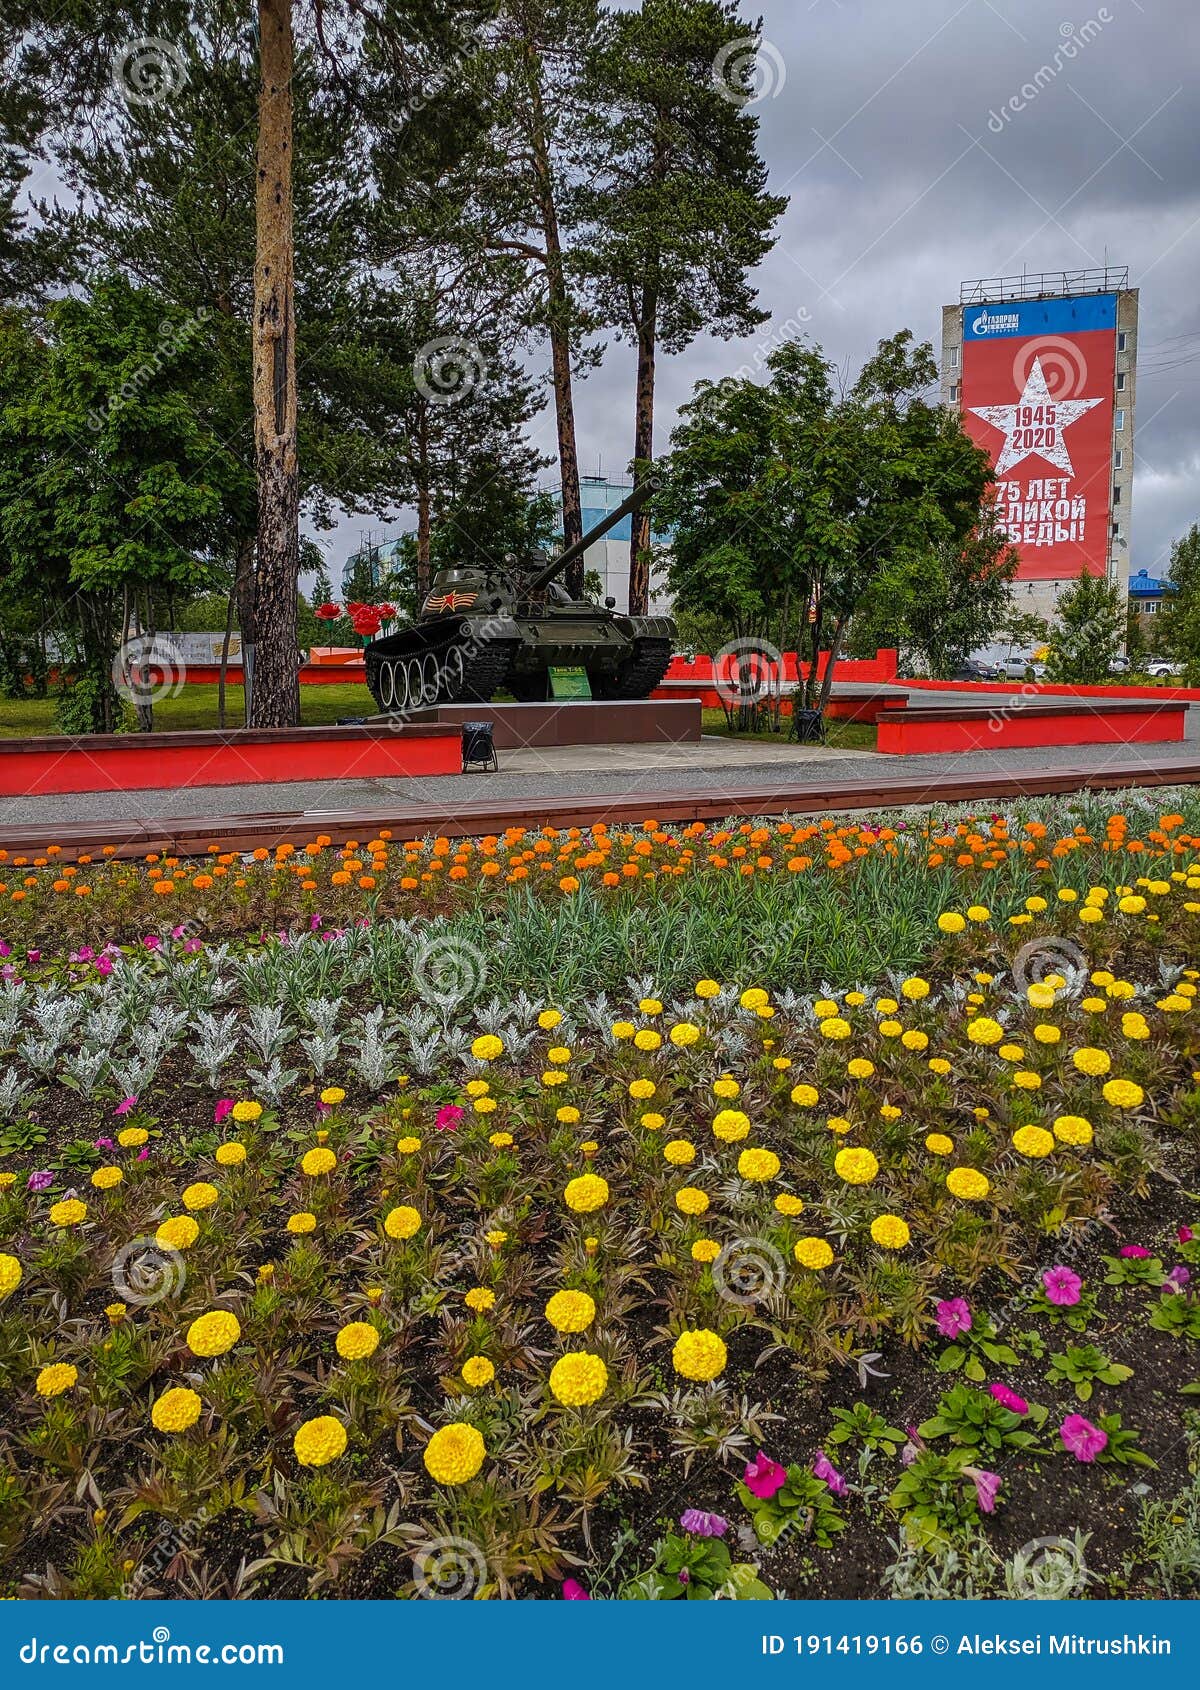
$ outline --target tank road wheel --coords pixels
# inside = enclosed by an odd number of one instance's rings
[[[378,701],[382,710],[391,711],[395,704],[395,693],[392,663],[383,660],[378,667],[377,676]]]
[[[401,659],[389,665],[391,673],[392,701],[391,709],[397,714],[403,715],[407,711],[409,702],[407,666]]]
[[[462,649],[457,645],[451,645],[444,655],[441,676],[442,688],[446,702],[453,702],[459,699],[465,684],[465,669]]]
[[[423,699],[423,686],[422,661],[419,656],[409,657],[404,666],[407,697],[407,710],[412,711],[422,707]]]
[[[427,652],[421,661],[422,687],[421,701],[425,707],[437,706],[441,689],[441,671],[438,654],[434,652]]]

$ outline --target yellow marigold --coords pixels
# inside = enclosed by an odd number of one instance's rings
[[[117,1142],[123,1148],[139,1148],[148,1141],[149,1135],[147,1129],[140,1127],[128,1127],[121,1130],[117,1136]]]
[[[52,1205],[49,1211],[49,1219],[53,1224],[64,1227],[76,1225],[83,1221],[87,1214],[87,1205],[80,1200],[72,1198],[59,1201]]]
[[[343,1424],[333,1416],[323,1415],[304,1421],[294,1435],[293,1446],[297,1462],[304,1467],[322,1467],[335,1460],[343,1454],[347,1446],[347,1431]]]
[[[831,1016],[821,1021],[818,1029],[823,1038],[833,1041],[843,1041],[851,1036],[851,1026],[844,1018],[837,1016]]]
[[[880,1105],[879,1113],[881,1118],[890,1122],[900,1119],[903,1112],[900,1107],[887,1103]]]
[[[871,1151],[862,1147],[840,1149],[835,1157],[834,1164],[835,1170],[839,1177],[849,1184],[863,1185],[871,1182],[879,1172],[879,1162]]]
[[[573,1212],[582,1214],[595,1212],[607,1203],[610,1193],[607,1181],[599,1175],[588,1173],[570,1180],[564,1190],[564,1201]]]
[[[644,1028],[638,1030],[635,1034],[633,1042],[636,1048],[645,1052],[653,1052],[662,1047],[662,1035],[655,1029]]]
[[[820,1271],[829,1267],[834,1261],[834,1252],[828,1241],[819,1237],[809,1236],[798,1239],[793,1248],[794,1258],[800,1266],[813,1271]]]
[[[511,1147],[515,1141],[512,1134],[504,1131],[498,1131],[489,1135],[488,1143],[494,1148],[502,1149]]]
[[[73,1388],[78,1381],[78,1370],[74,1365],[67,1363],[55,1363],[43,1367],[38,1373],[35,1384],[35,1389],[40,1396],[47,1398],[55,1397]]]
[[[324,1106],[335,1107],[345,1101],[346,1093],[343,1088],[337,1086],[325,1087],[321,1092],[319,1100]]]
[[[890,1018],[884,1018],[878,1024],[878,1030],[881,1036],[888,1038],[900,1038],[904,1031],[903,1024],[898,1020]]]
[[[0,1303],[8,1298],[20,1285],[23,1275],[23,1271],[20,1261],[16,1256],[6,1253],[0,1253]]]
[[[153,1404],[151,1415],[152,1424],[160,1432],[176,1434],[187,1430],[195,1424],[200,1416],[202,1405],[199,1395],[192,1389],[185,1387],[174,1387],[164,1392]]]
[[[838,1011],[838,1005],[835,1000],[827,998],[821,998],[814,1001],[813,1011],[818,1021],[836,1015]]]
[[[474,1099],[472,1107],[474,1114],[485,1115],[496,1111],[498,1105],[496,1099],[488,1095],[483,1095]]]
[[[964,917],[956,912],[947,911],[940,914],[937,919],[937,925],[940,931],[945,934],[957,934],[962,932],[966,925]]]
[[[740,1093],[740,1084],[729,1075],[725,1074],[714,1081],[711,1088],[714,1096],[727,1101],[737,1098]]]
[[[902,1217],[888,1213],[877,1216],[871,1223],[870,1231],[873,1241],[882,1248],[897,1250],[904,1248],[909,1243],[911,1235],[909,1226]]]
[[[223,1310],[214,1310],[206,1313],[193,1320],[187,1331],[185,1342],[194,1355],[204,1358],[220,1356],[226,1353],[237,1343],[241,1336],[240,1322],[234,1314]]]
[[[751,1122],[748,1115],[741,1111],[729,1109],[723,1109],[716,1114],[712,1122],[712,1131],[718,1140],[728,1143],[738,1142],[749,1135]]]
[[[487,1287],[473,1287],[464,1295],[464,1302],[468,1308],[477,1313],[484,1313],[489,1311],[495,1306],[496,1300],[495,1292]]]
[[[848,1118],[840,1116],[832,1116],[827,1118],[826,1125],[828,1130],[840,1136],[844,1136],[853,1130],[853,1124]]]
[[[508,1239],[509,1235],[506,1230],[497,1228],[488,1231],[485,1235],[485,1241],[494,1249],[499,1249]]]
[[[239,1123],[248,1123],[256,1121],[261,1117],[263,1110],[261,1103],[251,1100],[238,1100],[234,1105],[232,1112],[232,1118]]]
[[[772,1150],[761,1148],[749,1148],[741,1152],[737,1166],[739,1175],[744,1179],[753,1182],[766,1182],[776,1177],[780,1170],[780,1159]]]
[[[557,1045],[550,1048],[548,1052],[548,1060],[557,1066],[561,1066],[572,1059],[572,1051],[568,1046]]]
[[[638,1078],[629,1083],[628,1094],[632,1099],[644,1101],[653,1097],[657,1089],[655,1083],[647,1078]]]
[[[710,1206],[710,1200],[706,1193],[696,1187],[683,1187],[676,1193],[675,1202],[678,1209],[683,1213],[690,1216],[698,1216],[704,1214]]]
[[[330,1173],[337,1165],[336,1153],[324,1146],[318,1146],[307,1151],[301,1161],[302,1172],[309,1177],[319,1177]]]
[[[1105,999],[1093,995],[1082,998],[1080,1007],[1087,1013],[1101,1015],[1106,1013],[1108,1006]]]
[[[474,1039],[471,1046],[471,1053],[474,1058],[481,1061],[490,1061],[495,1059],[503,1053],[504,1048],[503,1041],[497,1036],[493,1034],[483,1034]]]
[[[1073,1115],[1063,1115],[1056,1118],[1053,1123],[1053,1135],[1062,1142],[1077,1147],[1084,1147],[1091,1144],[1094,1135],[1091,1123],[1084,1117]]]
[[[648,1016],[655,1016],[662,1013],[663,1005],[661,1001],[653,998],[645,997],[639,1001],[639,1011]]]
[[[719,1376],[727,1364],[727,1348],[721,1337],[707,1328],[682,1332],[673,1346],[672,1358],[674,1369],[680,1376],[695,1382],[708,1382]]]
[[[952,1073],[952,1065],[946,1058],[937,1057],[929,1059],[927,1065],[929,1070],[940,1077],[944,1077]]]
[[[155,1233],[156,1244],[165,1249],[182,1252],[194,1244],[199,1235],[199,1224],[190,1216],[169,1217],[160,1224]]]
[[[556,1111],[556,1119],[565,1124],[576,1124],[580,1118],[580,1110],[574,1106],[563,1106]]]
[[[286,1230],[293,1235],[305,1235],[314,1231],[317,1224],[316,1216],[310,1211],[300,1211],[290,1215],[286,1224]]]
[[[1131,894],[1118,899],[1118,909],[1124,914],[1142,914],[1146,908],[1146,900],[1139,895]]]
[[[1079,910],[1079,919],[1082,924],[1094,924],[1102,922],[1104,918],[1102,910],[1092,905],[1086,905]]]
[[[423,1450],[423,1459],[426,1470],[435,1482],[446,1485],[455,1485],[467,1482],[478,1474],[486,1457],[486,1449],[482,1435],[474,1426],[461,1422],[455,1422],[436,1430]]]
[[[123,1181],[123,1173],[120,1167],[109,1165],[103,1165],[92,1172],[90,1184],[97,1189],[102,1190],[111,1190]]]
[[[416,1208],[406,1205],[401,1205],[390,1209],[384,1220],[384,1230],[388,1237],[400,1241],[409,1239],[417,1233],[421,1224],[421,1214]]]
[[[1072,1053],[1072,1061],[1077,1070],[1090,1077],[1101,1077],[1111,1070],[1111,1058],[1105,1051],[1092,1047],[1082,1047]]]
[[[479,1355],[475,1355],[468,1358],[464,1363],[461,1370],[461,1376],[465,1384],[471,1388],[480,1388],[491,1383],[495,1377],[495,1366],[489,1358]]]
[[[412,1154],[419,1150],[422,1145],[422,1140],[414,1135],[407,1135],[397,1140],[396,1149],[398,1153],[403,1155]]]
[[[1026,995],[1027,1001],[1031,1007],[1041,1010],[1053,1007],[1057,994],[1054,988],[1045,982],[1035,982],[1028,985],[1026,989]]]
[[[999,1047],[998,1055],[1005,1060],[1018,1063],[1024,1060],[1024,1051],[1021,1045],[1014,1042],[1006,1042]]]
[[[706,978],[697,982],[695,989],[695,995],[702,999],[710,999],[719,995],[722,987],[714,980]]]
[[[900,989],[902,996],[912,1001],[919,1001],[929,995],[930,985],[924,978],[917,976],[906,978],[902,983]]]
[[[695,1147],[690,1141],[682,1139],[676,1139],[668,1142],[663,1149],[663,1154],[666,1161],[674,1166],[685,1166],[690,1164],[695,1160],[697,1152]]]
[[[991,919],[991,912],[986,906],[978,905],[972,905],[966,910],[967,920],[976,923],[985,923]]]
[[[1012,1074],[1011,1080],[1014,1088],[1032,1091],[1040,1089],[1043,1083],[1040,1075],[1033,1071],[1017,1070]]]
[[[985,1175],[977,1170],[963,1166],[952,1168],[947,1176],[947,1189],[955,1196],[965,1200],[980,1200],[986,1197],[990,1190],[990,1183]]]
[[[594,1300],[588,1293],[578,1290],[566,1289],[554,1293],[547,1301],[544,1311],[545,1318],[560,1333],[576,1333],[586,1330],[595,1319],[596,1307]]]
[[[819,1094],[818,1089],[807,1083],[800,1083],[793,1087],[790,1093],[791,1101],[801,1107],[814,1107],[819,1101]]]
[[[612,1036],[619,1041],[632,1039],[636,1031],[634,1023],[626,1021],[617,1021],[612,1024],[611,1029]]]
[[[554,1008],[548,1008],[540,1013],[537,1019],[538,1025],[542,1030],[549,1031],[557,1027],[563,1020],[562,1012]]]
[[[914,1051],[923,1051],[928,1047],[929,1039],[927,1034],[919,1029],[909,1029],[902,1034],[901,1043],[905,1048]]]
[[[795,1217],[804,1212],[804,1203],[799,1197],[791,1193],[784,1192],[777,1195],[774,1200],[774,1207],[777,1212],[787,1217]]]
[[[245,1145],[238,1141],[230,1141],[220,1145],[215,1152],[215,1160],[219,1165],[229,1167],[239,1165],[245,1161],[247,1153]]]
[[[541,1084],[549,1090],[567,1083],[570,1077],[567,1071],[560,1069],[546,1069],[541,1076]],[[494,1102],[490,1099],[481,1099],[480,1102]],[[478,1110],[478,1103],[475,1108]]]
[[[1021,1154],[1032,1159],[1040,1159],[1050,1154],[1054,1147],[1054,1134],[1046,1129],[1032,1124],[1028,1124],[1017,1129],[1012,1136],[1013,1147]]]
[[[219,1195],[218,1188],[209,1182],[199,1181],[188,1186],[181,1195],[184,1207],[190,1211],[201,1211],[214,1205],[218,1200]]]
[[[1144,1102],[1145,1094],[1141,1086],[1132,1081],[1115,1078],[1107,1081],[1103,1088],[1103,1095],[1106,1102],[1116,1107],[1126,1109],[1139,1107]]]
[[[640,1120],[642,1126],[651,1131],[656,1131],[665,1126],[665,1118],[662,1114],[654,1112],[646,1112],[641,1115]]]
[[[968,1023],[967,1029],[967,1037],[973,1043],[985,1046],[990,1046],[998,1043],[1004,1038],[1004,1030],[998,1022],[989,1017],[978,1017]]]
[[[552,1368],[549,1377],[549,1387],[552,1394],[560,1404],[570,1407],[584,1406],[598,1400],[607,1388],[608,1376],[606,1365],[600,1357],[587,1352],[571,1352],[559,1358]]]
[[[1144,1017],[1140,1013],[1126,1012],[1121,1016],[1121,1028],[1123,1036],[1134,1041],[1140,1041],[1147,1040],[1150,1036],[1150,1028]],[[1101,1003],[1103,1008],[1103,1000],[1095,1000]]]
[[[952,1154],[954,1147],[953,1140],[947,1135],[935,1132],[927,1135],[924,1142],[927,1150],[936,1155],[943,1156]]]
[[[678,1048],[685,1048],[695,1044],[700,1036],[700,1028],[689,1022],[679,1022],[671,1028],[669,1034],[670,1042]]]
[[[0,1171],[0,1190],[10,1190],[16,1183],[17,1175],[10,1170]]]
[[[717,1259],[721,1252],[721,1246],[717,1241],[710,1239],[701,1239],[692,1244],[691,1252],[692,1259],[703,1264],[708,1264]]]
[[[364,1321],[349,1322],[339,1330],[335,1341],[335,1345],[338,1355],[346,1360],[355,1361],[367,1358],[377,1349],[380,1341],[380,1334],[374,1326]]]
[[[1033,1029],[1033,1035],[1036,1041],[1044,1045],[1053,1045],[1059,1043],[1062,1035],[1061,1030],[1057,1025],[1048,1023],[1040,1023]]]
[[[852,1078],[860,1080],[870,1078],[875,1072],[874,1064],[866,1058],[851,1058],[847,1065],[847,1073]]]

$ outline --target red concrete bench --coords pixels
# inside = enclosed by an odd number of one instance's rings
[[[1165,742],[1184,740],[1187,704],[1182,701],[1022,700],[1012,704],[999,697],[993,703],[934,706],[911,706],[899,711],[882,711],[877,718],[877,751],[895,755],[958,752],[998,748]]]
[[[868,687],[856,688],[843,687],[832,693],[824,713],[827,719],[874,723],[881,711],[904,709],[908,694]],[[679,699],[696,700],[706,709],[722,708],[722,697],[714,682],[703,678],[679,679],[666,678],[655,688],[652,697],[656,699]],[[782,715],[790,716],[792,708],[790,693],[794,682],[789,682],[782,706]]]
[[[269,783],[310,780],[458,774],[462,771],[460,726],[450,725],[313,727],[290,729],[202,730],[144,734],[0,738],[0,794],[7,796]]]

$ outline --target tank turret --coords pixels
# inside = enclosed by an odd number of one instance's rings
[[[551,669],[584,669],[593,698],[646,698],[666,672],[677,630],[668,616],[639,617],[618,613],[611,598],[603,606],[571,595],[559,579],[573,561],[652,496],[655,483],[649,477],[582,539],[550,556],[538,552],[520,561],[510,555],[499,564],[454,563],[438,571],[415,622],[369,644],[365,653],[367,683],[381,712],[400,715],[442,703],[489,700],[503,687],[521,702],[548,698]]]

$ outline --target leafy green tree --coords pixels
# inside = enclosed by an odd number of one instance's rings
[[[75,730],[112,729],[119,715],[114,673],[120,642],[136,631],[153,633],[153,591],[192,593],[212,578],[213,545],[219,537],[222,510],[244,468],[223,445],[205,415],[206,346],[194,319],[173,310],[152,292],[111,277],[99,282],[90,299],[63,299],[48,309],[49,335],[41,339],[23,315],[9,311],[0,320],[0,560],[7,585],[39,591],[56,633],[77,645],[80,663],[65,715]]]
[[[878,618],[940,547],[965,557],[971,535],[986,532],[984,502],[992,478],[986,455],[963,433],[958,417],[925,398],[935,373],[932,349],[904,331],[881,344],[852,386],[843,391],[821,350],[792,341],[770,353],[764,384],[745,378],[699,383],[672,436],[672,451],[660,462],[663,484],[655,502],[656,519],[672,530],[669,580],[682,608],[719,618],[735,638],[800,650],[810,661],[802,698],[807,706],[823,707],[852,617]],[[823,649],[831,654],[822,676],[816,658]]]
[[[788,202],[766,191],[767,170],[757,151],[758,121],[747,107],[753,63],[744,46],[754,31],[731,0],[645,0],[638,9],[605,11],[584,75],[589,170],[571,205],[580,227],[574,260],[588,278],[600,317],[637,348],[633,450],[635,484],[654,454],[653,423],[658,354],[682,352],[702,331],[724,338],[748,334],[770,315],[759,307],[749,275],[773,245],[772,229]],[[632,518],[629,608],[634,615],[648,612],[650,582],[650,511],[645,507]]]
[[[1050,648],[1046,666],[1047,678],[1054,683],[1083,685],[1103,683],[1111,674],[1113,660],[1118,654],[1125,629],[1125,610],[1119,586],[1103,577],[1084,573],[1059,596],[1050,635]]]
[[[1158,614],[1156,621],[1161,624],[1161,631],[1156,628],[1156,641],[1181,666],[1188,686],[1200,684],[1200,524],[1193,523],[1187,532],[1173,541],[1167,575],[1175,590]]]

